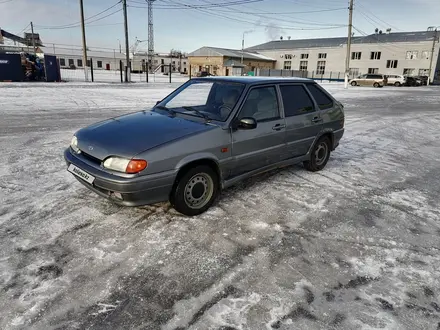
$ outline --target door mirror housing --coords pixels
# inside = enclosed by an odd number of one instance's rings
[[[160,100],[156,102],[156,105],[158,105],[161,101]]]
[[[255,129],[257,126],[257,122],[254,118],[250,117],[247,117],[240,119],[238,123],[238,128],[241,129]]]

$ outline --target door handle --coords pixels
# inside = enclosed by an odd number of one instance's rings
[[[271,128],[274,130],[277,130],[278,131],[286,127],[286,125],[284,124],[277,124]]]
[[[319,117],[314,117],[312,120],[313,123],[318,123],[323,121],[323,119]]]

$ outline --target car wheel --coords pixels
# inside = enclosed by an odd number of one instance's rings
[[[177,211],[185,215],[190,216],[198,215],[206,211],[213,203],[219,192],[219,181],[217,173],[210,166],[201,165],[190,169],[181,176],[176,183],[170,197],[170,202]]]
[[[357,84],[357,82],[356,81],[352,81],[351,84],[351,86],[356,86]]]
[[[395,81],[394,86],[399,87],[401,86],[401,83],[400,82],[396,82]]]
[[[331,144],[329,137],[321,137],[318,141],[313,148],[310,156],[310,160],[303,163],[306,170],[314,172],[322,170],[326,165],[328,161],[330,156]]]
[[[373,87],[378,88],[379,87],[379,83],[375,82],[373,85]]]

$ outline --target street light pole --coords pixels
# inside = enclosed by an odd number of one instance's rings
[[[433,61],[435,49],[435,42],[437,41],[438,35],[438,27],[435,27],[433,40],[431,54],[430,59],[430,63],[428,77],[427,84],[428,86],[431,82],[431,77]]]
[[[243,32],[242,43],[242,49],[241,60],[241,64],[243,64],[244,60],[244,40],[245,32]]]
[[[82,34],[83,54],[83,63],[85,78],[86,83],[88,80],[88,76],[87,57],[87,52],[86,39],[85,28],[84,15],[83,0],[80,0],[80,10],[81,20]]]
[[[347,47],[346,62],[345,67],[344,88],[346,89],[348,88],[349,72],[350,61],[351,49],[352,29],[353,6],[353,0],[350,0],[349,9],[349,17],[348,32]]]
[[[129,47],[128,32],[128,28],[127,9],[127,2],[126,0],[122,0],[123,2],[124,23],[125,37],[126,58],[125,82],[129,82],[131,80],[130,77],[130,58]]]

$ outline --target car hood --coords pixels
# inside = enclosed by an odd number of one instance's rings
[[[97,123],[80,130],[75,134],[78,140],[78,147],[85,153],[102,161],[109,156],[118,156],[131,158],[140,153],[168,142],[193,134],[199,133],[214,128],[214,126],[203,123],[191,121],[180,117],[172,117],[154,112],[147,111],[143,111],[114,118]]]

